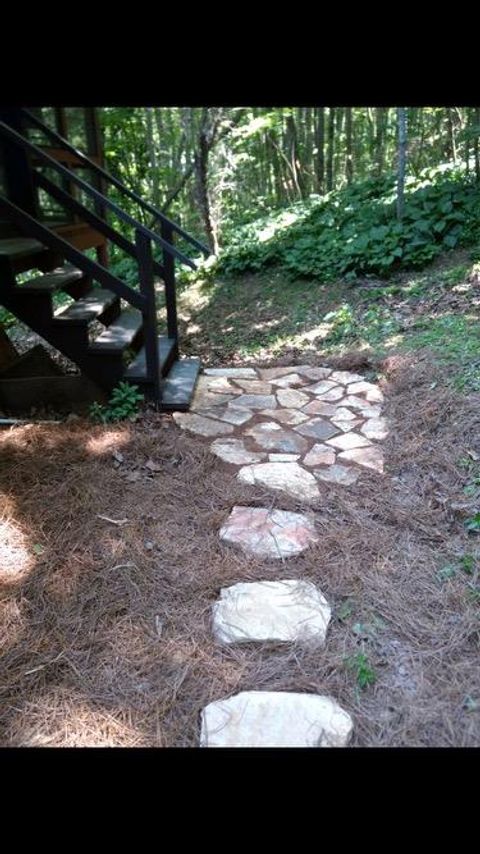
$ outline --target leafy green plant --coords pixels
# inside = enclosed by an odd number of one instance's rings
[[[357,276],[372,274],[385,276],[401,268],[422,267],[444,250],[478,242],[480,235],[480,187],[459,168],[444,166],[425,170],[407,182],[404,219],[398,223],[395,206],[395,177],[391,175],[381,179],[369,179],[330,193],[324,198],[314,197],[268,214],[227,234],[227,244],[217,263],[217,272],[233,274],[259,270],[273,264],[280,264],[298,277],[319,277],[323,282],[342,277],[353,284]]]
[[[471,517],[467,519],[464,524],[467,531],[473,533],[480,533],[480,512],[477,512]]]
[[[358,687],[362,690],[375,683],[377,676],[374,669],[369,663],[368,659],[365,653],[360,652],[345,659],[345,663],[348,669],[354,671]]]
[[[91,406],[89,412],[91,419],[96,422],[105,424],[111,422],[135,418],[138,413],[139,404],[144,400],[143,396],[135,387],[126,382],[120,382],[116,388],[112,392],[108,405],[102,405],[95,401]]]

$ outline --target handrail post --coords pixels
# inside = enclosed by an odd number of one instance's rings
[[[168,337],[175,340],[174,349],[174,358],[178,361],[179,355],[176,298],[175,267],[175,260],[174,255],[163,248],[163,260],[164,276]],[[174,235],[173,227],[168,223],[161,221],[161,235],[164,241],[173,245]]]
[[[153,384],[156,402],[161,404],[161,390],[160,367],[157,334],[156,302],[154,282],[152,249],[150,239],[142,230],[136,228],[135,237],[139,275],[140,290],[145,299],[145,304],[142,310],[145,341],[146,367],[146,379]]]

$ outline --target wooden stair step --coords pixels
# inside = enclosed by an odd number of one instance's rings
[[[131,346],[142,328],[143,320],[142,313],[135,309],[125,309],[119,316],[88,348],[88,352],[92,354],[101,353],[112,355],[120,354],[130,346]]]
[[[200,368],[200,360],[197,358],[186,358],[175,362],[166,378],[162,383],[162,391],[161,410],[184,411],[188,409],[192,399]]]
[[[145,347],[141,347],[138,354],[125,371],[125,379],[132,382],[140,383],[147,382],[146,354]],[[175,340],[164,336],[158,336],[158,349],[161,375],[168,371],[175,346]]]
[[[80,323],[89,322],[94,319],[100,317],[106,309],[113,305],[118,298],[112,291],[100,288],[94,288],[84,297],[79,299],[54,316],[55,322],[64,323]]]
[[[65,265],[43,275],[32,278],[23,284],[17,286],[18,292],[25,293],[49,293],[66,287],[73,284],[83,278],[85,274],[81,270],[69,265]]]
[[[47,251],[47,248],[37,240],[29,238],[9,238],[0,240],[0,256],[9,258],[12,260],[25,257],[43,251]]]

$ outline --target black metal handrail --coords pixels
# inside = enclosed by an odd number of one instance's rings
[[[42,244],[52,249],[69,260],[75,266],[113,292],[133,306],[143,311],[146,304],[145,296],[131,288],[99,263],[91,259],[13,203],[0,193],[0,213],[5,213],[7,219],[14,223],[21,231],[25,231]]]
[[[60,204],[69,209],[87,222],[94,228],[112,242],[119,246],[125,253],[136,259],[137,257],[137,250],[135,244],[122,235],[95,213],[89,209],[70,194],[40,173],[35,172],[33,176],[35,184],[36,184],[60,203]],[[164,268],[160,263],[153,259],[152,261],[153,271],[163,278],[164,274]]]
[[[196,264],[185,255],[157,234],[137,221],[111,200],[56,160],[48,155],[40,148],[28,140],[8,125],[0,121],[0,133],[24,149],[33,153],[42,161],[82,189],[93,198],[116,213],[119,218],[134,228],[139,230],[147,237],[154,241],[166,251],[191,268],[196,270]]]
[[[148,211],[162,223],[168,226],[182,238],[208,257],[211,253],[210,249],[188,233],[151,204],[143,199],[127,187],[120,181],[73,146],[59,134],[51,129],[26,109],[22,109],[22,114],[30,124],[44,132],[49,139],[58,144],[67,151],[79,158],[82,163],[126,195],[144,209]]]

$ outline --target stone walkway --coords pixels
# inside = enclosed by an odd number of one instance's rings
[[[348,486],[356,481],[363,468],[383,473],[383,453],[379,443],[388,433],[382,413],[383,394],[378,387],[357,374],[320,367],[298,366],[267,369],[208,369],[200,378],[190,413],[174,413],[178,426],[212,440],[210,451],[239,469],[236,477],[247,483],[258,483],[293,496],[308,504],[320,496],[318,481],[328,481]],[[206,747],[337,747],[347,745],[354,727],[350,715],[328,696],[287,692],[249,691],[210,703],[202,712],[200,745]],[[325,642],[332,609],[320,590],[308,580],[286,579],[236,584],[221,591],[212,613],[212,630],[217,643],[224,645],[248,643],[292,643],[322,646]],[[234,506],[218,534],[225,543],[257,557],[285,561],[319,541],[312,515],[278,509]]]
[[[182,428],[212,440],[210,450],[224,461],[239,467],[238,478],[245,482],[283,491],[305,502],[315,501],[320,495],[318,481],[329,481],[347,486],[355,482],[363,468],[383,473],[383,453],[379,442],[387,436],[386,420],[382,415],[383,394],[375,384],[366,381],[361,375],[321,367],[302,366],[265,369],[243,368],[208,369],[200,376],[190,413],[174,413],[175,420]]]

